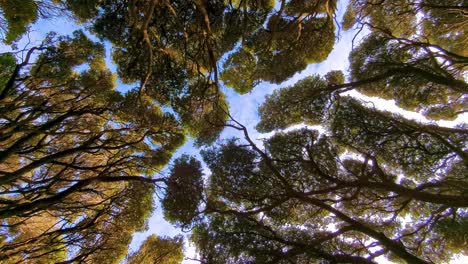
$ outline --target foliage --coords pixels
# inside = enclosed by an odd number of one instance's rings
[[[301,123],[305,123],[313,125],[320,124],[325,117],[324,112],[329,101],[326,89],[328,82],[318,76],[310,76],[300,81],[291,87],[280,89],[267,96],[266,101],[259,109],[259,113],[261,120],[257,127],[260,132],[268,132],[277,129],[284,129],[288,126]]]
[[[151,235],[146,239],[140,247],[138,251],[131,254],[128,256],[126,263],[131,264],[176,264],[181,262],[183,258],[183,254],[182,250],[183,246],[183,239],[180,235],[173,238],[165,238],[167,237],[160,238],[155,235]]]
[[[363,127],[357,116],[346,118],[342,115],[351,108],[343,97],[339,110],[335,109],[330,137],[313,130],[305,129],[276,134],[264,142],[265,150],[261,150],[246,138],[246,144],[231,141],[205,152],[203,156],[211,171],[207,208],[211,212],[205,225],[200,226],[192,239],[197,243],[204,261],[219,263],[271,263],[294,262],[305,263],[325,261],[371,263],[379,256],[384,254],[411,263],[421,263],[446,261],[454,254],[459,252],[450,239],[445,240],[450,231],[437,231],[432,228],[449,220],[452,215],[462,218],[466,205],[466,190],[463,176],[446,172],[451,167],[466,166],[464,157],[457,156],[457,150],[447,149],[444,145],[451,137],[458,138],[457,132],[437,134],[433,131],[428,132],[414,123],[403,123],[402,117],[394,118],[370,109],[360,115],[367,123]],[[347,132],[342,133],[335,125],[345,118]],[[372,129],[380,127],[389,135],[381,134],[375,139]],[[339,155],[345,151],[354,153],[354,157]],[[375,120],[368,120],[369,114],[379,115]],[[396,170],[403,174],[403,179],[397,179]],[[413,149],[418,143],[422,151]],[[466,137],[461,137],[462,144],[466,144]],[[369,140],[369,145],[360,139]],[[380,151],[376,145],[385,149]]]
[[[153,208],[152,197],[156,182],[164,183],[166,179],[151,179],[152,174],[167,163],[172,153],[184,140],[182,128],[173,115],[162,112],[157,106],[138,106],[133,91],[123,95],[115,91],[115,76],[104,66],[102,45],[92,42],[81,32],[75,32],[72,37],[49,38],[47,42],[28,51],[24,61],[16,64],[12,71],[10,54],[2,54],[5,78],[8,79],[1,93],[0,165],[1,198],[0,216],[3,224],[0,233],[9,239],[1,243],[1,261],[9,263],[28,259],[40,262],[81,261],[99,263],[119,262],[126,254],[127,247],[135,231],[144,229],[146,220]],[[30,61],[34,52],[37,58],[34,62]],[[75,70],[78,66],[86,68],[79,72]]]
[[[382,34],[374,34],[366,38],[360,46],[352,52],[350,56],[352,78],[356,80],[375,78],[380,79],[359,87],[359,91],[370,96],[376,96],[387,99],[394,99],[396,104],[405,109],[416,111],[422,111],[426,116],[438,119],[454,119],[458,116],[457,112],[462,109],[466,99],[459,96],[466,92],[468,88],[463,78],[463,71],[461,67],[464,63],[459,61],[454,55],[442,48],[437,52],[432,52],[428,47],[406,43],[402,43]],[[446,109],[444,112],[440,111],[438,116],[434,115],[434,109],[440,109],[442,105]]]
[[[53,19],[60,16],[64,16],[69,19],[74,18],[78,22],[83,22],[95,16],[98,12],[98,5],[100,1],[86,0],[2,0],[0,3],[0,32],[2,35],[0,39],[7,44],[12,44],[20,39],[24,34],[28,32],[31,25],[39,19]]]
[[[335,35],[332,18],[336,1],[289,1],[288,3],[282,2],[281,9],[269,18],[265,29],[255,31],[250,34],[245,34],[241,42],[241,47],[229,55],[223,66],[224,70],[221,76],[226,85],[234,88],[237,92],[244,93],[249,92],[260,80],[276,83],[281,83],[297,72],[303,70],[308,64],[324,61],[333,48]]]
[[[454,120],[466,112],[466,57],[462,49],[463,21],[460,10],[466,7],[459,1],[448,4],[444,1],[350,1],[344,23],[344,29],[366,27],[370,32],[350,54],[350,76],[346,81],[342,72],[332,71],[324,76],[309,76],[293,85],[274,91],[259,108],[260,121],[256,127],[259,132],[274,132],[257,147],[244,126],[232,118],[226,126],[240,131],[245,138],[227,140],[201,153],[211,172],[206,189],[205,218],[194,230],[191,240],[196,243],[202,262],[211,263],[374,263],[382,256],[394,262],[415,263],[446,263],[456,254],[465,254],[466,236],[467,180],[468,157],[466,149],[468,132],[465,124],[445,128],[434,120]],[[394,101],[399,108],[422,113],[431,123],[412,120],[405,116],[383,111],[371,103],[343,94],[351,89],[366,95]],[[238,57],[233,57],[240,76],[245,75],[238,87],[244,87],[251,76],[247,71],[260,63],[250,59],[244,68]],[[309,128],[281,131],[297,124],[319,126],[320,131]],[[243,58],[252,52],[244,48]],[[284,66],[277,66],[280,75]],[[420,14],[421,23],[416,22]]]
[[[167,183],[166,195],[162,201],[162,205],[165,217],[169,222],[176,223],[182,226],[190,224],[199,213],[199,206],[202,199],[203,185],[203,175],[201,165],[195,158],[184,155],[174,161]]]
[[[0,7],[2,11],[3,18],[0,19],[0,27],[4,34],[3,38],[6,43],[10,43],[18,39],[22,34],[26,32],[30,24],[37,20],[37,7],[34,0],[4,0],[0,2]]]
[[[150,236],[135,253],[127,253],[134,232],[144,231],[154,207],[153,194],[164,193],[161,202],[166,220],[183,228],[192,228],[192,241],[196,244],[202,263],[375,263],[382,256],[395,262],[418,263],[447,262],[455,254],[466,254],[468,192],[466,173],[468,164],[466,123],[444,128],[436,121],[459,120],[467,112],[466,53],[466,0],[416,0],[350,0],[341,26],[346,30],[355,29],[365,34],[350,54],[349,77],[340,71],[331,71],[323,76],[309,76],[291,86],[274,91],[259,108],[258,132],[274,132],[257,147],[244,126],[231,117],[223,85],[244,95],[261,82],[281,83],[313,63],[325,61],[336,41],[337,0],[210,0],[99,0],[0,0],[0,30],[4,44],[15,44],[36,20],[63,16],[82,24],[102,41],[110,42],[117,75],[106,68],[103,44],[91,41],[83,31],[65,36],[49,35],[37,46],[0,54],[0,263],[178,263],[182,261],[183,238]],[[412,120],[405,116],[389,112],[346,94],[350,90],[365,95],[394,101],[398,108],[423,114],[429,122]],[[174,160],[166,176],[161,171],[188,136],[194,139],[210,172],[204,173],[200,162],[186,154]],[[243,133],[243,139],[233,138],[213,144],[226,126]],[[117,80],[135,87],[123,94],[115,90]],[[282,131],[299,124],[315,127]]]

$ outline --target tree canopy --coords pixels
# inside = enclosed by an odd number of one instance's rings
[[[148,219],[156,206],[161,206],[166,220],[191,233],[191,241],[196,246],[200,263],[377,263],[383,258],[398,263],[444,263],[458,254],[467,255],[468,219],[468,132],[465,119],[453,126],[443,126],[441,122],[466,118],[468,85],[466,81],[468,3],[464,0],[348,0],[343,19],[337,16],[340,0],[189,0],[40,0],[0,0],[0,33],[3,44],[12,46],[12,51],[0,53],[0,263],[179,263],[183,260],[184,238],[150,235],[136,251],[128,250],[133,234],[149,227]],[[325,61],[344,30],[353,30],[355,36],[347,73],[333,69],[323,76],[313,74],[289,86],[274,90],[258,108],[257,132],[271,133],[261,141],[256,140],[247,126],[234,119],[230,112],[226,88],[245,95],[262,82],[280,84],[313,63]],[[85,28],[63,36],[51,32],[39,43],[18,48],[19,41],[36,21],[64,17]],[[398,108],[418,113],[423,117],[417,120],[381,108],[366,100],[364,96],[393,101]],[[189,138],[199,147],[204,163],[189,155],[172,156]],[[111,45],[115,74],[106,66],[105,45]],[[219,138],[224,128],[241,133],[240,138]],[[125,93],[117,88],[119,82],[131,86]]]
[[[346,79],[341,71],[332,71],[324,76],[310,76],[291,86],[274,91],[259,108],[260,121],[256,128],[261,132],[273,132],[273,136],[263,140],[262,146],[255,144],[246,127],[233,119],[226,125],[240,131],[244,138],[225,141],[201,153],[211,172],[206,189],[206,221],[196,227],[192,238],[197,245],[203,263],[375,263],[382,256],[392,261],[410,263],[446,263],[456,254],[466,254],[466,233],[465,224],[467,217],[467,131],[465,123],[454,127],[442,127],[434,120],[454,120],[466,111],[466,64],[465,49],[457,48],[467,44],[456,40],[464,34],[459,25],[465,22],[466,17],[453,15],[467,8],[461,1],[448,6],[436,1],[350,1],[343,25],[345,29],[365,27],[370,31],[350,53],[350,76]],[[412,120],[404,116],[380,110],[371,104],[345,94],[353,89],[363,94],[394,101],[398,107],[423,114],[431,123]],[[449,43],[443,41],[444,37],[434,33],[436,23],[442,23],[453,32]],[[305,128],[281,132],[286,128],[298,124],[321,126],[320,130]]]
[[[145,240],[138,251],[131,254],[127,259],[127,263],[132,264],[152,264],[157,263],[176,264],[181,262],[183,258],[183,254],[182,249],[183,245],[183,241],[182,237],[168,238],[160,238],[155,235],[151,235]]]

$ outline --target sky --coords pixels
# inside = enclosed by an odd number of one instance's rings
[[[266,95],[271,94],[274,90],[293,85],[299,80],[311,75],[318,74],[323,75],[332,70],[342,70],[347,76],[348,60],[348,55],[352,48],[352,41],[356,31],[345,32],[341,31],[333,49],[326,61],[316,64],[311,64],[305,69],[279,85],[264,82],[255,87],[251,92],[243,95],[237,94],[234,90],[225,87],[221,88],[227,97],[230,107],[230,113],[237,121],[246,126],[252,139],[261,144],[260,139],[269,137],[273,134],[259,134],[254,127],[259,121],[257,109],[264,101]],[[48,31],[55,31],[60,34],[71,34],[73,31],[84,27],[63,19],[41,20],[32,27],[28,38],[23,38],[18,44],[19,48],[25,47],[29,41],[32,46],[40,43]],[[136,250],[146,237],[152,234],[172,237],[181,233],[180,229],[176,228],[164,220],[159,203],[155,197],[157,207],[148,222],[149,229],[145,232],[135,234],[130,246],[131,251]],[[424,122],[429,122],[422,115],[400,109],[391,101],[363,96],[352,90],[349,95],[357,97],[369,102],[373,102],[376,107],[382,110],[397,112],[407,117]],[[189,140],[175,153],[174,158],[186,153],[195,156],[200,160],[199,150],[193,146],[193,141]],[[187,242],[190,233],[182,233],[186,237],[185,254],[187,258],[196,258],[195,248]],[[115,73],[116,69],[110,56],[111,50],[110,44],[106,44],[106,61],[109,68]],[[454,121],[438,123],[443,126],[452,126],[468,119],[468,114],[465,114]],[[240,133],[232,129],[227,129],[221,135],[221,139],[229,138],[234,136],[242,137]],[[340,22],[346,8],[346,1],[340,1],[337,11],[337,20]],[[468,256],[453,261],[450,263],[468,263]],[[118,90],[123,91],[131,87],[118,82]],[[0,46],[0,52],[10,51],[10,47]],[[196,263],[200,262],[186,259],[182,264]],[[304,127],[306,125],[297,125],[292,128]],[[390,263],[381,259],[378,263]],[[90,36],[93,40],[97,40],[97,38]]]

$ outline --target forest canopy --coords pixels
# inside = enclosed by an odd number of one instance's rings
[[[161,207],[166,220],[187,232],[198,253],[195,261],[206,263],[376,263],[386,260],[396,263],[446,263],[457,256],[468,255],[468,132],[467,125],[468,3],[464,0],[174,0],[0,0],[0,37],[5,51],[0,54],[0,263],[162,263],[181,263],[184,258],[184,237],[154,234],[143,240],[138,250],[128,249],[134,235],[153,224],[148,220],[156,207]],[[347,72],[335,68],[322,76],[316,73],[271,92],[259,107],[255,131],[234,118],[227,90],[247,97],[264,83],[280,85],[312,64],[325,62],[344,32],[354,34]],[[82,28],[64,36],[50,31],[41,42],[19,46],[36,23],[61,18]],[[362,98],[376,98],[394,102],[396,108],[421,115],[419,120],[378,107]],[[197,148],[189,154],[174,155],[186,141],[193,141]],[[106,62],[105,47],[111,47],[114,73]],[[268,135],[260,140],[252,136],[258,132]],[[238,137],[224,137],[227,130]],[[132,88],[121,90],[123,83]]]

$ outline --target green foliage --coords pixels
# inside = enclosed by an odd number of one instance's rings
[[[87,258],[91,263],[119,263],[124,259],[128,252],[128,247],[135,232],[142,232],[147,229],[147,225],[146,221],[149,217],[153,209],[153,199],[154,187],[152,184],[136,182],[131,182],[122,192],[120,196],[115,202],[115,211],[116,215],[111,225],[105,225],[98,227],[98,232],[107,235],[95,236],[93,240],[86,241],[87,245],[98,249]],[[98,250],[102,247],[105,250]]]
[[[449,249],[457,253],[467,254],[466,244],[468,243],[468,220],[466,215],[456,219],[445,219],[439,222],[436,227],[447,242]]]
[[[256,31],[244,38],[242,42],[242,46],[229,56],[223,67],[222,80],[230,87],[241,93],[246,93],[262,80],[276,83],[280,83],[299,71],[303,70],[308,64],[320,62],[326,59],[333,47],[335,38],[334,31],[334,25],[329,17],[334,11],[328,0],[315,4],[304,1],[292,1],[286,5],[284,15],[280,12],[272,15],[269,19],[265,29]],[[328,16],[318,18],[319,14]],[[297,18],[291,20],[291,16]]]
[[[163,113],[156,104],[146,101],[146,105],[137,104],[138,98],[134,91],[123,95],[115,90],[115,76],[105,67],[103,45],[92,42],[80,31],[69,37],[48,38],[43,44],[25,52],[36,55],[34,62],[29,54],[17,66],[11,54],[1,54],[4,80],[14,80],[3,87],[0,103],[0,119],[5,120],[0,127],[0,199],[4,201],[0,207],[0,218],[4,224],[0,232],[10,239],[0,245],[1,256],[0,260],[8,263],[16,261],[36,261],[42,263],[66,261],[73,262],[117,263],[125,257],[134,232],[145,230],[147,220],[153,209],[154,183],[166,181],[162,179],[152,179],[153,174],[161,169],[169,160],[172,154],[184,141],[184,129],[172,114]],[[75,69],[80,67],[84,68],[79,73]]]
[[[218,199],[226,198],[235,203],[241,204],[247,198],[255,196],[259,199],[263,199],[268,189],[259,186],[260,182],[266,186],[273,186],[275,183],[264,177],[264,175],[258,174],[254,171],[255,167],[255,159],[258,158],[255,153],[245,148],[239,147],[235,144],[235,139],[231,139],[226,144],[219,148],[211,148],[202,152],[203,159],[206,162],[212,173],[209,184],[210,194]]]
[[[189,89],[193,91],[184,96],[179,95],[177,102],[174,106],[174,108],[178,113],[183,124],[189,135],[195,139],[195,144],[198,146],[206,145],[212,143],[216,140],[223,129],[227,119],[228,119],[228,105],[224,93],[218,90],[217,85],[213,83],[206,84],[199,80],[199,81],[190,85]]]
[[[402,117],[364,107],[357,101],[350,99],[340,101],[339,109],[336,110],[335,115],[330,128],[337,141],[348,146],[358,146],[358,150],[367,153],[371,153],[381,159],[383,163],[389,164],[393,167],[403,170],[407,176],[414,175],[418,181],[425,178],[428,173],[434,173],[439,167],[442,160],[445,164],[454,157],[448,154],[454,152],[462,152],[463,145],[467,138],[462,134],[457,134],[434,136],[432,130],[423,125],[416,122],[407,120]]]
[[[221,78],[226,86],[233,88],[237,93],[244,94],[250,91],[255,85],[256,79],[255,74],[255,70],[257,63],[256,59],[250,52],[245,49],[241,49],[241,50],[230,55],[227,59],[223,66],[224,70],[221,75]]]
[[[4,36],[3,34],[2,38],[5,43],[10,44],[15,41],[19,38],[27,31],[30,24],[36,21],[38,16],[37,11],[37,6],[34,0],[0,0],[0,6],[2,13],[7,25],[5,25],[3,21],[1,26]]]
[[[446,128],[409,120],[402,116],[378,110],[358,100],[339,94],[352,88],[377,90],[383,86],[395,89],[403,89],[402,75],[405,81],[421,78],[420,90],[429,82],[439,83],[438,89],[445,92],[452,87],[448,83],[424,74],[428,65],[418,60],[413,64],[413,54],[390,40],[372,35],[358,47],[351,59],[361,63],[352,74],[353,82],[345,83],[342,71],[331,71],[323,77],[310,76],[292,86],[275,91],[259,109],[261,120],[256,129],[266,133],[300,123],[322,125],[326,134],[307,129],[279,132],[264,140],[262,148],[258,147],[246,136],[244,142],[238,139],[228,140],[220,146],[203,151],[202,155],[212,173],[209,179],[206,222],[196,228],[192,238],[199,250],[203,261],[218,263],[313,263],[323,261],[353,263],[368,263],[382,254],[368,252],[372,245],[364,241],[375,240],[387,252],[385,256],[395,262],[410,263],[425,263],[429,260],[443,262],[462,251],[454,244],[464,239],[463,223],[447,224],[451,216],[463,219],[464,212],[462,208],[467,206],[465,172],[468,158],[464,149],[468,139],[464,127]],[[359,53],[374,45],[381,45],[377,52]],[[421,69],[423,74],[404,72],[412,67]],[[409,99],[422,104],[427,102],[417,97]],[[399,237],[401,243],[393,243],[391,237]],[[388,60],[388,64],[378,63],[383,58]],[[367,75],[360,75],[364,67]],[[398,60],[407,60],[399,65]],[[389,93],[386,98],[395,98]],[[458,91],[447,91],[454,95]]]
[[[297,25],[291,25],[287,19],[275,16],[269,19],[268,29],[271,33],[267,31],[260,32],[247,42],[253,43],[263,43],[261,44],[271,43],[270,46],[253,47],[258,55],[258,74],[263,80],[275,83],[280,83],[290,77],[295,73],[306,68],[307,64],[320,62],[326,59],[333,48],[335,38],[334,31],[334,26],[328,18],[320,18],[305,20]],[[298,33],[294,34],[285,33],[283,30],[297,30]],[[292,26],[296,26],[298,29],[290,28]]]
[[[98,13],[98,8],[99,4],[101,1],[100,0],[96,1],[97,0],[60,0],[60,2],[65,2],[63,3],[62,3],[68,10],[72,12],[72,13],[78,21],[85,21],[95,17]]]
[[[451,214],[460,215],[462,211],[445,211],[446,206],[456,210],[458,201],[466,207],[465,187],[452,184],[463,179],[456,171],[465,165],[457,163],[457,159],[464,159],[463,152],[454,148],[466,144],[466,138],[456,132],[442,131],[386,113],[364,107],[357,101],[347,98],[343,98],[328,110],[332,122],[328,123],[330,136],[321,135],[318,131],[303,129],[277,133],[264,141],[264,149],[259,149],[249,141],[229,140],[220,146],[204,151],[202,155],[211,172],[207,208],[208,218],[195,229],[192,238],[199,250],[203,261],[218,263],[285,263],[289,261],[303,263],[322,261],[365,262],[369,252],[363,241],[373,238],[386,246],[390,257],[398,261],[423,263],[429,258],[444,262],[459,250],[450,246],[452,242],[441,239],[442,231],[432,230],[432,226],[442,224]],[[343,148],[360,156],[363,160],[339,156]],[[440,163],[457,170],[452,173],[440,172]],[[391,236],[400,236],[403,244],[391,244]],[[397,215],[410,219],[411,225],[405,225]],[[438,182],[431,182],[427,175],[437,174]],[[395,171],[405,173],[401,181],[396,178]],[[379,254],[370,256],[375,259]]]
[[[466,1],[462,0],[456,0],[448,2],[441,0],[426,0],[424,2],[423,9],[425,14],[423,21],[423,34],[428,38],[431,43],[438,45],[452,52],[459,54],[466,57],[468,54],[466,42],[468,31],[466,27],[466,18],[461,10],[466,7]]]
[[[16,58],[10,53],[3,53],[1,54],[0,55],[0,93],[1,93],[7,84],[9,80],[11,75],[14,71],[16,66]]]
[[[416,20],[417,6],[409,3],[405,0],[383,1],[372,2],[370,3],[364,0],[351,0],[352,8],[348,7],[348,12],[353,12],[356,14],[356,19],[360,20],[364,20],[368,19],[371,25],[370,29],[374,31],[378,31],[387,33],[397,37],[408,37],[416,33],[416,27],[417,25]],[[350,19],[345,17],[345,23],[349,23]],[[350,16],[350,13],[349,13],[344,16]]]
[[[201,163],[194,158],[184,155],[174,161],[174,164],[172,165],[170,175],[167,181],[166,195],[161,201],[164,212],[165,219],[172,223],[177,224],[184,227],[189,225],[194,222],[200,212],[199,211],[200,204],[203,197],[203,175],[201,165]]]
[[[354,9],[353,10],[353,5],[351,1],[350,3],[348,3],[346,11],[343,18],[342,25],[343,30],[349,30],[355,25],[356,21],[356,13]]]
[[[283,129],[288,126],[301,123],[312,124],[320,124],[324,117],[324,110],[329,101],[326,94],[327,81],[318,76],[311,76],[300,81],[293,86],[274,91],[272,95],[267,96],[266,101],[259,109],[259,113],[261,120],[256,129],[262,132],[269,132],[278,129]]]
[[[352,79],[356,81],[375,78],[376,80],[359,87],[359,91],[369,96],[375,96],[386,99],[393,99],[397,105],[407,110],[418,111],[422,110],[428,117],[433,116],[435,112],[444,113],[443,117],[454,119],[459,108],[463,108],[464,100],[457,99],[468,87],[456,65],[450,66],[443,66],[437,59],[434,54],[427,49],[418,46],[406,45],[380,34],[372,34],[365,39],[359,47],[354,50],[350,55]],[[442,104],[444,111],[440,111]]]
[[[193,229],[192,238],[204,263],[372,263],[382,256],[393,261],[411,263],[446,262],[455,254],[465,254],[467,193],[466,172],[468,164],[466,126],[442,127],[436,123],[423,123],[377,109],[342,93],[353,89],[363,94],[393,101],[401,108],[421,113],[431,120],[455,120],[467,111],[465,0],[372,1],[350,0],[342,24],[345,30],[362,26],[368,33],[350,55],[349,79],[340,71],[331,71],[323,76],[310,76],[293,85],[273,92],[259,109],[259,132],[276,132],[256,147],[244,126],[230,119],[229,108],[222,84],[244,95],[262,81],[280,84],[311,64],[325,60],[335,44],[336,0],[291,0],[275,2],[270,0],[159,1],[63,0],[37,1],[0,0],[0,24],[5,44],[18,40],[38,18],[51,18],[63,12],[86,24],[102,41],[110,41],[117,74],[113,74],[105,65],[103,44],[91,41],[80,30],[69,36],[48,36],[42,44],[24,52],[23,57],[8,52],[0,55],[0,262],[81,263],[181,263],[184,239],[150,236],[137,252],[128,254],[128,246],[134,233],[144,231],[154,206],[153,194],[161,188],[165,189],[162,205],[166,219],[179,226]],[[205,148],[201,153],[211,172],[205,186],[201,163],[187,154],[175,160],[167,177],[154,178],[189,135],[199,147],[215,142],[227,123],[244,134],[244,139],[229,139],[215,146]],[[320,125],[321,131],[305,128],[286,132],[278,131],[297,124]],[[123,94],[115,91],[117,76],[124,83],[137,86]]]
[[[218,46],[232,47],[240,37],[230,36],[234,39],[221,38],[219,43],[214,41],[223,36],[226,25],[223,19],[223,10],[228,7],[221,1],[212,1],[205,3],[200,3],[203,7],[199,6],[195,13],[192,9],[199,4],[186,2],[169,3],[162,5],[156,4],[152,13],[152,7],[136,2],[133,8],[125,8],[125,3],[113,1],[103,1],[100,7],[103,11],[93,21],[95,31],[100,37],[110,40],[114,46],[113,58],[118,67],[117,72],[122,81],[129,83],[140,82],[139,94],[143,93],[148,98],[170,107],[178,114],[188,134],[196,139],[199,144],[209,144],[217,138],[226,119],[226,103],[224,95],[218,88],[216,62],[219,58]],[[210,11],[207,15],[210,22],[210,29],[206,28],[204,14],[199,13],[202,8]],[[225,18],[231,20],[240,15],[231,10],[230,17]],[[206,31],[210,31],[209,38]]]
[[[345,83],[345,79],[344,75],[342,71],[329,71],[324,77],[327,82],[328,85],[330,86],[341,85]]]
[[[156,263],[161,264],[176,264],[180,263],[183,259],[183,237],[179,236],[172,238],[164,237],[160,238],[155,235],[152,235],[147,238],[140,247],[138,251],[131,254],[127,257],[126,264],[152,264]]]
[[[93,18],[98,14],[99,5],[101,1],[91,0],[48,0],[44,1],[34,0],[2,0],[0,3],[1,16],[0,21],[0,31],[2,34],[1,40],[7,44],[11,44],[19,39],[28,31],[30,26],[40,18],[47,19],[53,19],[60,16],[66,16],[67,20],[71,16],[78,22],[84,22]]]

